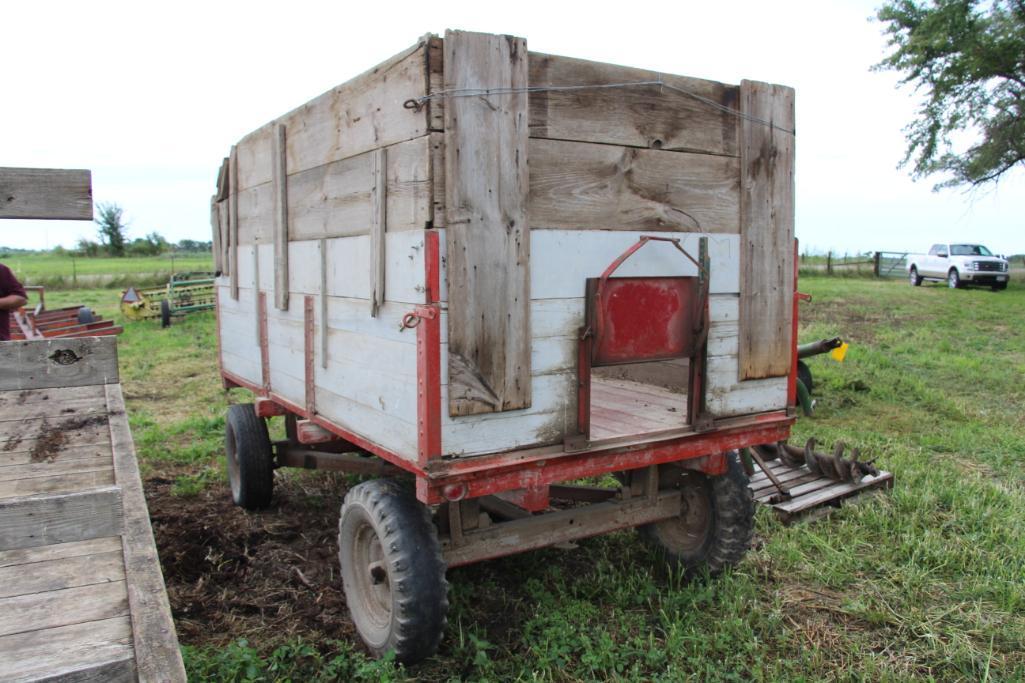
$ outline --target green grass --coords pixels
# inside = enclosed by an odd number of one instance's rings
[[[213,269],[212,256],[204,254],[193,254],[177,255],[172,259],[171,254],[149,257],[110,257],[77,258],[48,254],[14,255],[1,259],[25,285],[42,285],[49,289],[77,289],[81,287],[109,287],[148,286],[165,283],[172,272],[193,271],[208,271]]]
[[[816,415],[799,420],[793,442],[815,435],[827,448],[838,439],[857,446],[897,476],[893,492],[859,500],[827,519],[784,528],[767,509],[758,511],[756,546],[740,566],[720,578],[687,584],[665,568],[633,532],[582,541],[576,551],[544,550],[451,571],[449,626],[439,655],[412,669],[367,659],[355,640],[241,642],[226,648],[183,642],[189,674],[196,680],[663,681],[698,680],[1023,680],[1025,674],[1025,337],[1022,333],[1025,287],[1016,281],[1006,292],[954,291],[933,284],[914,289],[902,281],[808,277],[800,284],[815,300],[802,304],[801,341],[840,335],[852,343],[845,363],[814,357]],[[217,379],[212,314],[201,312],[164,331],[152,320],[128,325],[120,343],[122,373],[134,435],[145,470],[174,476],[176,496],[194,496],[223,477],[219,456],[227,401]],[[77,299],[105,312],[116,308],[116,291],[63,292],[53,298]]]

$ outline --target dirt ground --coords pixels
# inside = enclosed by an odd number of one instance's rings
[[[276,643],[297,635],[314,639],[348,639],[354,637],[337,573],[336,530],[338,511],[346,485],[342,478],[329,475],[277,477],[274,505],[264,513],[247,513],[233,505],[226,483],[213,484],[193,498],[172,496],[173,473],[163,472],[146,480],[145,489],[168,592],[180,640],[191,645],[224,645],[241,637],[263,644]]]

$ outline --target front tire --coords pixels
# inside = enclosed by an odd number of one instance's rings
[[[735,451],[727,454],[728,466],[726,474],[713,477],[671,465],[660,468],[660,488],[678,487],[681,491],[682,507],[680,516],[640,527],[641,533],[654,544],[670,564],[683,568],[687,576],[691,578],[706,570],[712,576],[720,573],[727,567],[739,564],[750,546],[754,531],[754,504],[748,478],[744,471],[738,455]]]
[[[339,525],[339,556],[344,590],[351,617],[357,631],[373,655],[379,657],[394,650],[396,660],[404,664],[413,664],[431,656],[437,649],[445,626],[448,607],[446,569],[436,531],[427,508],[394,480],[378,479],[359,484],[348,492],[343,503]]]
[[[909,273],[910,283],[913,286],[921,286],[923,279],[920,275],[919,277],[916,267],[912,266]]]
[[[257,416],[253,404],[238,404],[229,406],[227,415],[225,448],[226,452],[228,476],[234,503],[247,510],[265,509],[270,504],[273,491],[273,452],[265,421]]]
[[[991,286],[992,291],[1001,291],[1006,290],[1007,286],[1006,282],[1002,283],[998,283]]]
[[[948,287],[952,289],[957,289],[962,288],[962,284],[959,275],[958,271],[955,269],[951,269],[948,274],[947,283],[948,281]]]

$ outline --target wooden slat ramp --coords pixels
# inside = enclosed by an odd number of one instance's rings
[[[756,503],[770,506],[784,523],[788,524],[799,519],[815,517],[839,507],[844,500],[872,489],[892,488],[894,474],[881,470],[878,475],[864,477],[860,481],[842,482],[811,472],[806,465],[794,467],[779,460],[766,461],[766,465],[789,492],[792,497],[788,500],[782,500],[778,489],[763,471],[756,466],[755,474],[749,479]]]
[[[118,377],[116,343],[112,336],[0,343],[0,681],[186,681],[158,559]]]

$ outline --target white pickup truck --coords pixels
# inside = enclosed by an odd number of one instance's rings
[[[928,254],[909,254],[907,258],[910,283],[914,286],[920,286],[923,280],[946,281],[950,288],[961,288],[971,285],[991,287],[995,291],[1006,289],[1009,277],[1009,261],[995,255],[983,245],[975,244],[952,244],[934,244]]]

